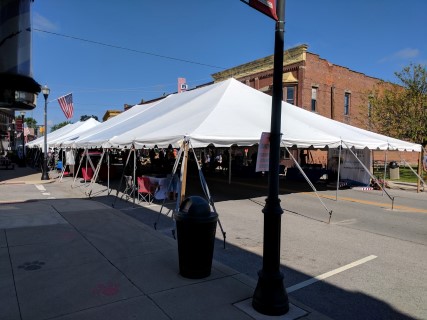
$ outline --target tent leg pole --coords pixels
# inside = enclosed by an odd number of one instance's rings
[[[133,195],[133,206],[135,206],[135,200],[138,190],[137,192],[136,175],[136,151],[134,147],[130,150],[133,151],[133,186],[132,185],[133,191],[132,189]],[[150,201],[150,198],[149,199]]]
[[[339,148],[339,152],[338,167],[337,177],[336,194],[336,201],[338,201],[338,192],[339,188],[340,174],[341,155],[342,149],[342,141]]]
[[[388,148],[385,153],[384,167],[383,184],[382,193],[382,197],[384,194],[384,190],[386,182],[386,176],[387,164]]]
[[[231,146],[229,149],[229,154],[228,158],[229,156],[228,171],[228,183],[231,184]]]
[[[111,194],[110,193],[110,149],[107,149],[107,195]]]
[[[417,186],[417,193],[419,193],[421,189],[420,187],[421,183],[421,178],[420,180],[422,169],[422,152],[419,152],[418,165],[418,171],[417,169],[418,173]]]
[[[180,205],[182,203],[185,197],[186,189],[187,172],[188,158],[189,145],[188,141],[186,141],[184,147],[184,156],[181,171],[181,187],[179,200]]]
[[[113,209],[114,207],[119,194],[122,184],[125,173],[125,170],[127,167],[131,154],[129,151],[129,153],[126,160],[125,165],[123,169],[122,173],[118,187],[116,191],[116,195],[114,200],[112,204]],[[124,195],[124,193],[121,198],[122,199]]]

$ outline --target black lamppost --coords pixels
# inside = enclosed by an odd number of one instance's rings
[[[48,158],[47,139],[47,99],[49,95],[50,91],[50,90],[46,85],[44,86],[43,86],[41,91],[42,91],[45,100],[44,113],[44,150],[43,167],[41,180],[49,180],[47,165]]]
[[[22,128],[22,133],[21,131],[22,137],[22,157],[20,163],[20,167],[24,167],[26,166],[25,159],[25,136],[24,123],[25,111],[21,111],[20,114],[21,114]]]
[[[263,314],[274,316],[283,315],[289,311],[289,303],[287,293],[283,281],[283,275],[280,269],[280,249],[281,227],[281,216],[283,211],[280,205],[279,192],[279,165],[281,134],[281,114],[283,95],[283,65],[284,43],[284,16],[285,0],[277,0],[277,9],[276,11],[278,19],[276,23],[275,38],[272,107],[270,137],[269,170],[269,186],[268,197],[266,201],[266,205],[263,210],[264,218],[263,266],[259,272],[257,286],[254,293],[252,303],[254,309]]]
[[[16,119],[12,119],[12,121],[8,127],[9,137],[9,150],[14,151],[15,147],[15,137],[17,133],[16,131],[15,120]]]

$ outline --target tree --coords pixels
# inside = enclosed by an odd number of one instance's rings
[[[89,118],[93,118],[98,121],[99,121],[97,116],[93,115],[89,116],[87,115],[83,115],[82,117],[81,115],[80,121],[85,121],[89,119]]]
[[[25,116],[24,121],[27,125],[28,128],[36,128],[37,126],[37,122],[34,118],[30,117],[26,117]]]
[[[425,145],[427,142],[427,72],[425,66],[411,64],[398,72],[394,72],[399,81],[398,85],[382,82],[371,92],[369,99],[372,108],[369,113],[370,115],[370,122],[374,130],[380,133],[404,140],[407,140]]]
[[[62,122],[58,124],[52,126],[51,128],[51,132],[52,132],[61,128],[67,125],[73,123],[70,121],[65,121],[63,122]]]

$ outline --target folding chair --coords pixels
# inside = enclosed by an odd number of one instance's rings
[[[158,186],[155,184],[150,183],[150,178],[142,176],[144,177],[139,177],[137,178],[138,184],[138,200],[140,201],[144,200],[146,203],[150,204],[152,203],[154,199],[154,195],[156,191]]]
[[[133,178],[134,177],[125,175],[125,177],[124,175],[126,185],[125,189],[121,198],[126,195],[126,200],[128,200],[130,198],[134,197],[136,189],[136,188],[133,182]]]

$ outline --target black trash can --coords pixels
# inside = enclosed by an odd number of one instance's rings
[[[399,180],[400,178],[400,172],[398,163],[395,161],[391,161],[389,164],[390,179],[393,180]]]
[[[209,204],[204,198],[197,196],[192,196],[185,199],[180,206],[180,212],[173,214],[176,221],[176,228],[178,245],[179,265],[180,274],[184,277],[194,279],[208,277],[211,273],[215,237],[218,218],[218,215],[210,210]]]
[[[391,161],[389,164],[389,168],[394,169],[398,168],[399,166],[397,162],[395,161]]]

